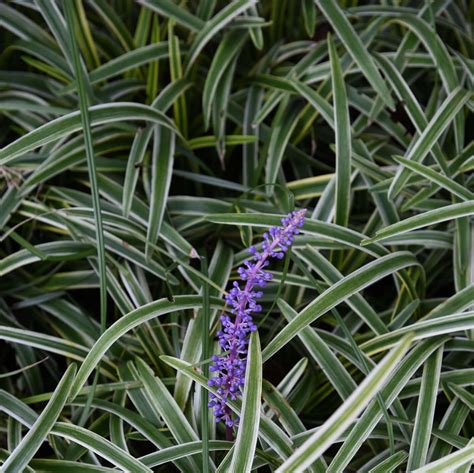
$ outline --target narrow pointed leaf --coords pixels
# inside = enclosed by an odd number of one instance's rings
[[[260,419],[260,413],[262,385],[262,361],[258,333],[254,332],[251,337],[247,359],[246,378],[242,399],[242,409],[234,451],[230,467],[231,471],[237,471],[247,473],[251,471],[254,454],[257,442]]]

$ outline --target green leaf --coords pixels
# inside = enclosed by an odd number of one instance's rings
[[[71,382],[76,374],[76,364],[71,364],[66,371],[56,388],[53,395],[41,414],[31,427],[29,431],[4,463],[1,470],[7,473],[15,473],[24,469],[39,449],[60,415],[63,409],[69,395],[71,387]]]
[[[351,142],[351,130],[345,84],[339,58],[331,36],[328,36],[328,44],[331,67],[331,72],[334,107],[335,138],[336,154],[336,178],[335,213],[335,223],[342,226],[347,226],[349,220],[351,185],[351,157],[352,153]]]
[[[416,162],[422,162],[442,133],[449,125],[453,120],[456,115],[472,96],[471,92],[458,88],[453,91],[445,100],[422,133],[406,155],[406,159]],[[397,173],[393,180],[389,190],[389,197],[393,198],[397,196],[405,184],[406,184],[410,174],[407,169],[401,168]]]
[[[172,0],[138,0],[141,4],[166,17],[172,19],[178,23],[193,31],[200,31],[206,23],[198,17],[190,13],[185,9],[179,6]]]
[[[168,57],[168,50],[167,43],[162,42],[149,45],[129,51],[103,64],[91,71],[88,77],[90,84],[96,84],[139,67],[155,60]],[[76,87],[76,83],[74,82],[63,89],[61,93],[65,94],[74,91]]]
[[[3,165],[21,155],[38,147],[59,139],[81,129],[81,112],[72,112],[72,113],[56,119],[39,127],[6,146],[0,150],[0,165]],[[101,124],[132,120],[144,120],[159,124],[172,130],[176,131],[170,119],[160,112],[149,106],[125,102],[118,102],[93,106],[89,108],[90,125],[95,126]]]
[[[148,219],[146,250],[145,249],[146,257],[149,259],[152,253],[152,249],[150,245],[155,245],[160,232],[172,176],[174,159],[175,136],[173,132],[163,127],[156,126],[154,132],[154,145],[152,163],[152,192],[150,197],[149,220]]]
[[[329,261],[311,247],[308,247],[303,250],[296,250],[294,253],[300,257],[329,284],[335,284],[344,277]],[[386,326],[382,321],[380,317],[363,297],[359,294],[356,294],[346,301],[346,302],[365,323],[367,323],[376,334],[386,333],[388,330]]]
[[[68,2],[65,6],[66,14],[66,19],[69,32],[69,39],[72,55],[74,74],[76,78],[78,86],[79,102],[82,128],[84,133],[84,139],[88,169],[88,173],[91,181],[91,192],[93,204],[96,233],[98,266],[100,290],[100,318],[101,330],[104,331],[107,324],[107,296],[106,261],[104,237],[98,184],[97,179],[96,167],[88,106],[89,102],[87,92],[88,85],[83,75],[82,64],[78,46],[74,36],[74,12],[72,2]]]
[[[80,473],[112,473],[116,470],[106,467],[65,460],[38,459],[34,459],[30,464],[34,467],[34,471],[53,473],[61,473],[65,471],[68,471]]]
[[[59,261],[81,259],[94,253],[89,244],[69,241],[58,241],[56,242],[44,243],[35,246],[33,252],[31,248],[20,250],[11,254],[0,260],[0,276],[3,276],[22,267],[42,260]]]
[[[122,20],[120,16],[112,6],[104,0],[98,0],[90,5],[96,12],[114,36],[116,36],[123,48],[123,49],[128,50],[133,48],[133,39],[131,34]]]
[[[434,319],[420,321],[413,324],[373,338],[368,341],[361,344],[361,348],[367,353],[372,354],[388,349],[398,341],[399,337],[409,333],[415,333],[415,339],[423,339],[427,337],[432,337],[473,328],[474,324],[474,312],[464,312],[456,314],[452,314]]]
[[[394,370],[409,349],[413,336],[407,335],[372,371],[350,396],[326,422],[302,445],[278,468],[277,472],[285,472],[302,471],[323,454],[332,443],[357,417],[392,375]]]
[[[226,137],[226,124],[228,113],[228,108],[231,90],[233,84],[238,57],[236,56],[226,69],[216,91],[215,98],[212,104],[212,126],[215,137],[215,146],[222,168],[225,169],[225,162],[226,146],[227,142]]]
[[[424,113],[413,92],[396,66],[383,55],[377,55],[377,59],[389,82],[400,100],[404,102],[406,110],[416,128],[417,132],[421,134],[428,125],[428,121]],[[433,146],[432,153],[443,171],[443,172],[447,173],[446,159],[441,149],[440,145],[436,142]]]
[[[220,463],[217,469],[216,468],[216,473],[224,473],[228,471],[234,455],[234,453],[235,443],[229,450],[225,456]]]
[[[379,464],[375,467],[369,470],[369,473],[390,473],[392,472],[405,461],[408,455],[405,451],[399,451],[388,458]]]
[[[203,369],[203,375],[209,379],[210,367],[206,360],[210,359],[210,339],[209,334],[210,328],[209,285],[204,280],[202,286],[203,306],[200,315],[199,323],[201,326],[201,359],[204,364]],[[201,420],[201,427],[200,431],[203,444],[202,467],[202,471],[208,471],[210,467],[209,454],[209,406],[208,408],[209,398],[208,391],[201,387],[200,396],[201,394],[201,404],[200,408]],[[201,270],[205,276],[209,276],[207,259],[205,256],[201,261]]]
[[[285,90],[292,92],[294,79],[303,75],[313,63],[320,61],[326,52],[325,44],[323,43],[318,47],[310,49],[305,56],[290,69],[283,80],[281,79],[277,81],[283,88]],[[272,93],[258,113],[254,120],[255,124],[260,124],[265,118],[286,95],[276,91]]]
[[[330,0],[314,0],[329,21],[348,52],[360,68],[366,78],[383,101],[390,109],[394,109],[394,104],[389,91],[385,83],[376,67],[372,58],[359,37],[338,5],[338,4]]]
[[[444,42],[440,36],[435,33],[434,27],[422,19],[412,15],[408,15],[400,14],[393,21],[397,22],[409,28],[421,41],[429,53],[432,60],[435,64],[447,93],[452,93],[455,89],[461,85],[458,78],[453,60]],[[455,120],[455,138],[457,150],[460,151],[462,147],[464,139],[464,116],[458,115]]]
[[[207,131],[209,125],[212,104],[214,100],[219,83],[223,76],[226,69],[232,61],[234,57],[240,53],[247,38],[246,32],[235,30],[227,34],[220,43],[214,56],[205,81],[202,97],[202,103],[204,119],[204,127]]]
[[[137,133],[133,142],[128,160],[123,187],[122,209],[124,217],[128,217],[130,213],[133,202],[133,199],[139,175],[139,167],[144,158],[145,152],[153,131],[153,127],[148,127],[144,130],[140,129]]]
[[[303,341],[304,345],[316,363],[322,370],[328,379],[334,387],[342,399],[347,399],[354,390],[356,386],[354,381],[343,365],[336,356],[330,349],[321,337],[311,327],[307,327],[298,332],[298,337]],[[298,316],[298,313],[285,302],[279,299],[278,306],[285,318],[290,322]]]
[[[312,0],[303,0],[302,9],[304,24],[305,29],[307,34],[310,38],[314,36],[315,31],[316,27],[316,8]]]
[[[422,213],[388,226],[376,232],[376,236],[370,239],[365,240],[360,244],[364,245],[402,234],[416,229],[446,221],[456,219],[474,214],[474,201],[468,201],[466,202],[449,205]]]
[[[279,420],[289,435],[296,435],[305,431],[304,425],[283,395],[270,383],[264,379],[263,386],[263,397],[265,401],[269,406],[269,414],[274,413],[278,416]]]
[[[215,136],[202,136],[200,137],[193,138],[188,141],[190,149],[197,150],[195,149],[210,148],[217,146],[217,140]],[[226,145],[231,146],[250,143],[255,143],[256,140],[254,136],[244,135],[228,135],[224,137]],[[213,181],[218,182],[224,182],[226,181],[199,174],[194,175],[195,180],[199,179],[203,182],[209,183]],[[238,184],[232,183],[233,187],[246,191],[250,190],[249,188],[241,186]],[[177,171],[184,174],[187,171]]]
[[[174,32],[174,23],[170,22],[168,26],[168,42],[169,54],[170,76],[172,83],[182,80],[183,78],[182,58],[181,56],[179,38]],[[173,104],[174,118],[176,124],[183,136],[188,136],[188,120],[186,100],[184,94],[181,94]],[[153,80],[152,84],[158,84],[158,76]],[[157,71],[155,75],[159,75]]]
[[[66,29],[66,23],[61,12],[55,2],[47,2],[44,0],[38,0],[36,3],[39,11],[43,17],[56,40],[63,54],[70,69],[75,69],[74,58],[73,45],[75,42],[74,36],[68,35],[68,33],[75,30],[71,22]],[[82,72],[86,71],[84,66],[81,62],[79,66]]]
[[[406,470],[411,471],[425,464],[431,437],[431,433],[433,425],[440,374],[443,356],[443,347],[440,347],[428,360],[424,367],[420,393],[415,420],[408,461]]]
[[[261,396],[262,388],[262,361],[258,333],[254,332],[251,336],[247,357],[246,378],[242,400],[242,409],[230,470],[246,473],[250,472],[252,468],[252,462],[257,442],[260,419]]]
[[[297,81],[293,81],[292,86],[299,94],[303,96],[324,119],[331,127],[336,130],[334,119],[335,111],[328,101],[316,91],[305,83]],[[338,63],[338,68],[339,80],[343,80],[342,73],[340,69],[340,63]],[[348,121],[346,116],[344,119],[346,119],[346,126]],[[343,92],[345,95],[345,85]],[[334,50],[333,54],[337,54]],[[331,45],[333,42],[331,39]]]
[[[42,363],[48,359],[48,357],[47,357],[40,360],[27,366],[25,366],[19,369],[5,373],[1,373],[0,375],[0,379],[10,377],[23,372],[32,368]]]
[[[149,467],[154,467],[162,465],[175,460],[183,458],[184,459],[192,455],[196,455],[202,452],[202,441],[196,441],[194,442],[183,443],[179,445],[168,447],[141,457],[141,461]],[[228,450],[232,447],[232,443],[227,441],[215,440],[211,440],[209,445],[210,451]]]
[[[463,200],[474,200],[474,193],[465,187],[450,178],[445,176],[425,165],[408,160],[398,156],[394,156],[395,160],[407,168],[420,175],[427,178],[434,183],[446,189],[453,194],[459,197]]]
[[[137,358],[135,362],[141,379],[147,392],[149,397],[153,400],[153,405],[169,429],[171,433],[178,443],[184,443],[198,440],[198,436],[189,423],[171,395],[166,387],[159,378],[155,377],[150,367],[141,359]],[[193,468],[199,468],[200,462],[193,458],[190,462]]]
[[[447,385],[452,392],[463,402],[465,403],[467,407],[471,410],[474,410],[474,394],[471,394],[470,392],[463,388],[452,383],[447,383]]]
[[[253,28],[249,28],[249,33],[251,38],[254,45],[258,50],[262,50],[264,45],[263,35],[262,28],[256,27],[251,27]],[[251,17],[255,17],[256,20],[259,19],[257,7],[256,5],[249,7],[249,12],[251,16]]]
[[[25,15],[18,9],[12,7],[5,3],[0,4],[0,15],[2,27],[3,27],[22,38],[26,37],[31,40],[49,46],[54,45],[54,42],[50,34],[35,21],[33,21]]]
[[[329,239],[360,250],[364,247],[359,246],[364,238],[362,234],[346,228],[336,225],[327,223],[317,220],[306,218],[303,228],[304,233],[310,234],[321,237],[325,237]],[[272,215],[261,213],[234,213],[223,213],[219,214],[215,213],[206,216],[205,219],[211,222],[228,225],[248,225],[258,227],[267,227],[280,225],[282,216]],[[388,251],[380,245],[374,245],[371,247],[365,247],[366,251],[375,256],[380,256],[388,253]]]
[[[84,360],[89,350],[86,346],[46,334],[7,326],[0,326],[0,339],[11,342],[36,348],[49,352],[58,354],[72,359],[81,361]],[[107,372],[103,365],[107,365],[108,370],[115,367],[108,357],[104,357],[101,369],[112,378],[111,372]]]
[[[300,110],[300,106],[295,102],[282,101],[272,124],[272,130],[268,150],[265,168],[266,184],[275,184],[277,179],[278,173],[280,171],[282,159],[291,136],[298,123],[298,117]],[[273,194],[274,190],[274,186],[268,186],[266,190],[268,196]]]
[[[449,470],[453,471],[453,469],[474,461],[474,439],[472,439],[467,446],[439,460],[428,464],[423,467],[417,469],[412,473],[442,473]]]
[[[223,28],[241,13],[248,9],[252,6],[256,4],[256,0],[236,0],[226,6],[221,10],[201,28],[197,34],[189,51],[185,69],[185,74],[187,74],[196,59],[208,42]]]
[[[120,468],[125,470],[143,473],[150,473],[152,470],[126,452],[122,450],[111,442],[97,434],[81,427],[64,423],[56,424],[55,432],[63,438],[71,440],[87,449],[97,453],[105,459]]]
[[[75,5],[77,17],[77,33],[79,36],[80,47],[88,66],[92,68],[100,65],[100,60],[96,46],[93,39],[82,0],[77,0]]]

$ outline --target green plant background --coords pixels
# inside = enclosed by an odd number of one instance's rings
[[[474,458],[472,410],[474,406],[474,194],[472,2],[465,0],[430,1],[284,0],[185,1],[161,0],[19,0],[0,3],[0,383],[0,458],[3,472],[212,471],[311,472],[469,471]],[[215,335],[226,289],[234,282],[249,245],[259,243],[262,233],[293,208],[308,208],[306,225],[284,261],[272,266],[273,282],[265,290],[258,334],[251,339],[244,396],[231,406],[241,419],[230,442],[207,408],[208,358],[217,351]]]

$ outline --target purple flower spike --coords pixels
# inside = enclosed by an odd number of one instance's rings
[[[220,318],[222,327],[217,333],[219,344],[224,354],[212,357],[213,363],[209,369],[216,375],[209,380],[209,386],[216,387],[218,396],[210,394],[209,407],[213,408],[217,423],[222,420],[230,430],[237,420],[233,417],[232,412],[227,404],[227,400],[234,400],[241,394],[245,379],[246,360],[250,333],[257,330],[251,315],[262,311],[262,307],[256,301],[264,295],[259,289],[264,287],[272,279],[272,275],[264,270],[269,264],[269,258],[283,259],[285,253],[294,241],[294,235],[299,234],[299,228],[303,226],[306,209],[291,212],[288,216],[282,219],[280,227],[272,227],[263,236],[262,251],[258,252],[254,246],[248,248],[251,258],[244,261],[243,265],[237,269],[241,280],[245,283],[243,289],[236,281],[226,297],[226,302],[230,309],[230,315],[223,313]]]

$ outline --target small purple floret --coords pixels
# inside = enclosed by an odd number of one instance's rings
[[[254,246],[249,247],[250,259],[244,261],[243,265],[237,270],[241,280],[245,283],[243,289],[236,281],[226,297],[226,302],[230,309],[230,315],[223,313],[220,317],[222,329],[217,332],[220,347],[224,353],[220,356],[214,355],[212,359],[213,363],[210,367],[210,371],[216,374],[208,382],[209,386],[216,387],[218,396],[210,394],[209,407],[213,408],[217,423],[222,420],[229,429],[237,422],[227,404],[227,400],[236,400],[241,393],[245,380],[246,359],[250,333],[258,329],[253,322],[252,314],[261,312],[262,308],[256,301],[264,294],[258,289],[265,287],[273,276],[264,269],[269,265],[269,258],[283,259],[285,253],[294,241],[294,235],[299,234],[299,228],[303,226],[306,209],[292,212],[282,219],[280,227],[272,227],[263,236],[262,251],[258,252]]]

